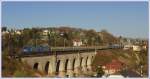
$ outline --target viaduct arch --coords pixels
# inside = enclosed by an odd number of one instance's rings
[[[44,56],[34,57],[25,57],[21,58],[21,60],[27,62],[33,69],[38,70],[44,72],[49,76],[56,76],[56,75],[60,77],[66,77],[64,76],[72,77],[77,76],[81,73],[79,72],[87,73],[88,71],[92,71],[92,69],[91,65],[95,56],[95,52],[87,52],[85,53],[79,53],[81,54],[77,53],[65,54],[55,56],[55,55]]]

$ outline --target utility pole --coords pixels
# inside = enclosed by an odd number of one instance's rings
[[[64,40],[64,48],[65,46],[65,40],[66,42],[65,38],[63,38]]]
[[[59,34],[63,37],[64,45],[65,48],[65,42],[64,33]]]

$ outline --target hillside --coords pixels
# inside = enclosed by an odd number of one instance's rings
[[[102,32],[98,32],[98,33],[100,36],[102,40],[103,44],[114,43],[118,43],[119,41],[119,39],[118,38],[114,36],[110,33],[105,30],[100,31]]]
[[[113,59],[116,59],[124,63],[125,66],[129,69],[131,69],[138,72],[139,74],[140,70],[140,67],[139,67],[141,63],[143,66],[143,72],[146,77],[148,76],[148,55],[147,51],[139,52],[141,53],[134,52],[131,50],[126,50],[118,49],[114,50],[110,49],[108,50],[103,50],[97,53],[97,54],[93,62],[92,67],[94,71],[96,71],[94,70],[98,67],[97,66],[101,65],[101,66],[111,62]],[[137,56],[140,58],[140,61],[138,61]]]

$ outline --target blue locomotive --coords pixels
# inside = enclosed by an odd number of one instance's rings
[[[25,54],[31,54],[40,53],[49,52],[50,50],[49,46],[45,46],[47,45],[43,46],[45,45],[40,45],[36,46],[24,46],[22,51],[24,55]]]

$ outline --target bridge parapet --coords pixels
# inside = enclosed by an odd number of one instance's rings
[[[73,51],[79,50],[77,51],[84,50],[96,50],[105,49],[109,47],[107,46],[94,46],[92,47],[51,47],[50,51],[72,51],[75,50]]]

